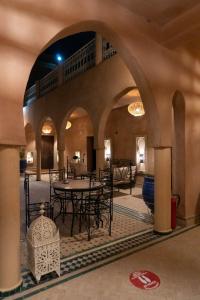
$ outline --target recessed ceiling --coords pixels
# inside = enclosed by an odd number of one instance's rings
[[[88,113],[82,108],[80,107],[78,108],[71,113],[69,120],[71,120],[83,117],[88,115]]]
[[[125,6],[130,10],[136,14],[137,14],[143,17],[148,21],[157,23],[157,24],[162,26],[173,20],[182,14],[191,9],[195,6],[199,4],[199,0],[114,0],[123,6]]]
[[[135,89],[134,89],[130,91],[120,98],[119,98],[117,102],[114,106],[114,109],[117,108],[125,106],[130,104],[135,100],[141,99],[139,91],[136,87]]]

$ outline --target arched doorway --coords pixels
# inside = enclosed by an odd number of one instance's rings
[[[2,95],[4,95],[4,99],[10,98],[14,105],[18,99],[22,98],[22,94],[20,94],[21,87],[23,86],[23,81],[22,83],[17,79],[15,83],[13,79],[15,74],[17,75],[19,73],[18,71],[22,70],[24,78],[26,76],[27,68],[23,69],[22,67],[25,58],[26,60],[26,64],[31,64],[33,54],[31,53],[36,53],[41,46],[50,39],[50,37],[56,33],[57,31],[62,30],[65,26],[68,29],[73,22],[77,22],[78,24],[83,20],[90,20],[96,18],[104,23],[109,24],[108,28],[109,27],[114,30],[110,30],[110,36],[115,36],[115,32],[120,32],[123,37],[124,34],[124,41],[127,35],[127,43],[129,47],[123,47],[124,44],[122,39],[119,39],[118,44],[119,42],[119,48],[124,57],[126,56],[126,52],[132,48],[130,47],[138,42],[137,36],[139,39],[140,37],[139,33],[138,35],[134,33],[133,23],[129,26],[125,24],[128,24],[125,19],[121,18],[121,12],[117,5],[117,8],[113,7],[113,17],[111,19],[106,12],[105,15],[105,8],[107,7],[102,7],[100,3],[97,3],[101,9],[97,10],[94,4],[95,9],[90,9],[91,7],[86,4],[82,7],[83,11],[81,11],[81,16],[76,14],[79,13],[80,15],[80,10],[78,10],[73,6],[71,17],[72,18],[68,18],[67,15],[59,14],[60,10],[62,13],[62,7],[61,2],[55,7],[60,9],[55,9],[56,14],[52,14],[52,22],[50,25],[49,23],[51,19],[51,13],[50,18],[46,18],[47,14],[44,14],[45,18],[40,17],[41,23],[36,23],[35,27],[34,25],[34,20],[31,13],[34,12],[30,10],[31,18],[28,17],[23,19],[24,21],[23,25],[30,25],[23,28],[29,28],[30,32],[20,35],[20,40],[18,37],[17,40],[19,41],[15,47],[16,53],[11,51],[7,51],[8,47],[6,45],[4,52],[9,59],[6,61],[12,61],[14,66],[17,68],[12,68],[12,66],[10,63],[10,68],[13,72],[13,76],[10,76],[11,80],[7,80],[8,76],[4,76],[7,87],[5,84],[5,89],[6,93]],[[18,265],[14,265],[16,270],[17,276],[13,275],[13,280],[7,284],[8,283],[4,284],[7,290],[14,288],[19,285],[20,280],[19,275],[19,262]],[[141,34],[142,43],[136,46],[136,50],[143,50],[140,52],[145,52],[145,41],[145,36]],[[133,72],[132,60],[134,60],[132,53],[134,53],[134,48],[133,51],[130,51],[126,58],[126,62],[131,64],[131,72]],[[9,83],[15,87],[14,92],[10,93],[8,87],[9,87]],[[131,13],[123,10],[122,13],[124,13],[123,15],[131,17]],[[35,35],[33,39],[31,36],[31,28],[33,28],[33,32],[35,31],[36,37]],[[17,241],[12,242],[15,250],[17,243],[19,247],[19,242]],[[40,41],[40,35],[37,35],[41,28],[42,33],[41,38],[44,40]],[[164,48],[163,51],[159,51],[161,57],[164,58]],[[144,63],[149,60],[149,53],[145,56],[147,60],[144,60]],[[157,115],[153,117],[151,121],[158,120]],[[17,56],[18,60],[13,59],[13,52]],[[10,121],[14,115],[15,116],[15,110],[12,115],[10,112]],[[140,85],[138,81],[137,85],[140,86],[142,85],[142,79],[140,82]],[[63,20],[60,22],[54,21],[56,16],[56,20]],[[151,51],[156,57],[156,51]],[[20,116],[19,119],[22,124],[22,116]],[[128,44],[128,40],[132,40],[132,43]],[[150,46],[152,41],[147,40]],[[146,47],[147,48],[146,52],[149,52],[149,48],[150,47]],[[15,88],[19,85],[17,84],[22,84],[19,88]],[[53,3],[51,7],[54,13]],[[77,26],[73,26],[73,30],[75,30]],[[17,197],[12,199],[14,203],[15,201]],[[119,12],[120,14],[119,23],[117,19],[119,17]],[[150,96],[149,101],[151,102],[152,98]],[[23,139],[21,138],[20,142],[23,143]],[[15,41],[16,34],[13,35]],[[32,41],[33,45],[30,45],[30,41]],[[151,76],[154,78],[156,84],[155,76]],[[65,19],[68,20],[68,19],[71,21],[64,21]],[[163,69],[166,67],[162,64]],[[6,109],[10,109],[9,105]],[[3,126],[2,132],[5,130]],[[7,238],[4,238],[5,243]],[[2,84],[4,86],[4,79]],[[19,145],[19,141],[18,143],[13,143]],[[5,264],[8,269],[10,268]],[[117,24],[116,28],[114,24]],[[59,39],[59,36],[55,37]],[[154,43],[152,43],[154,49]],[[160,69],[160,65],[158,62],[159,67]],[[112,8],[110,6],[107,8]],[[141,71],[137,70],[139,73]],[[1,72],[4,74],[6,72]],[[13,120],[16,121],[14,117]],[[8,197],[11,199],[13,197]],[[8,248],[10,245],[8,243]],[[30,24],[33,24],[31,27]],[[90,27],[90,24],[87,25]],[[139,60],[142,62],[142,59]],[[31,23],[29,23],[30,19]],[[101,32],[100,27],[99,30]],[[130,32],[130,34],[126,33]],[[155,50],[157,49],[155,46]],[[33,46],[38,45],[35,47]],[[19,213],[18,218],[19,220]],[[44,10],[45,13],[45,7]],[[18,224],[18,222],[15,223]],[[6,277],[9,278],[9,276]],[[64,14],[64,9],[63,12]],[[64,27],[63,25],[64,22]],[[103,28],[102,31],[103,33]],[[158,125],[157,128],[158,130]],[[16,234],[17,236],[17,231]],[[5,247],[6,249],[6,244]],[[17,257],[16,260],[17,262]],[[162,62],[162,58],[161,61]]]
[[[57,155],[57,136],[55,127],[53,122],[51,118],[47,117],[43,122],[41,128],[40,136],[41,140],[41,168],[42,170],[46,170],[50,169],[57,168],[57,164],[58,160]]]
[[[64,126],[64,133],[60,134],[64,137],[65,159],[67,170],[70,170],[70,166],[75,165],[73,166],[79,167],[82,172],[91,172],[96,170],[96,155],[94,141],[94,134],[93,125],[90,117],[87,111],[81,107],[70,109],[70,113],[68,113],[63,122]]]

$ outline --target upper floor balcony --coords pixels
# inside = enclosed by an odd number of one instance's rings
[[[83,73],[94,66],[101,61],[108,59],[117,53],[110,43],[103,39],[101,44],[97,46],[96,38],[94,38],[89,42],[77,51],[71,56],[49,73],[40,80],[36,82],[33,86],[26,90],[24,98],[24,105],[29,106],[32,102],[41,97],[60,86],[67,81],[77,76],[78,74]],[[97,60],[97,55],[98,57],[98,63]]]

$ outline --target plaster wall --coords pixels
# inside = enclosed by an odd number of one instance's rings
[[[23,127],[23,121],[21,108],[26,84],[30,70],[39,52],[53,42],[67,35],[84,30],[93,30],[99,32],[114,45],[131,71],[141,91],[147,109],[151,116],[151,108],[157,114],[154,122],[150,116],[150,126],[160,126],[164,134],[166,124],[170,124],[171,119],[169,98],[165,96],[170,94],[174,89],[181,89],[195,94],[199,93],[199,65],[195,64],[195,59],[191,59],[190,63],[183,57],[159,44],[154,26],[148,23],[128,9],[111,1],[88,0],[83,2],[79,0],[75,2],[59,0],[55,2],[37,2],[32,0],[27,4],[18,0],[13,2],[1,1],[0,17],[1,21],[0,25],[2,29],[0,38],[1,52],[0,62],[1,68],[0,104],[3,109],[0,113],[0,121],[2,125],[0,129],[0,144],[23,144],[25,141]],[[157,145],[171,142],[170,134],[157,136]],[[17,133],[13,134],[13,128],[17,126]]]
[[[102,117],[102,115],[106,110],[110,113],[111,109],[118,98],[130,88],[135,86],[135,82],[127,68],[118,55],[114,55],[111,59],[107,60],[84,73],[79,75],[72,80],[66,82],[61,86],[44,96],[36,100],[26,111],[26,119],[32,124],[37,136],[45,118],[50,117],[54,124],[59,137],[58,139],[64,137],[66,124],[72,112],[78,107],[85,109],[93,125],[94,134],[98,136],[98,132]]]
[[[83,117],[79,118],[72,120],[71,119],[72,127],[65,131],[65,163],[68,156],[68,161],[73,161],[72,159],[75,154],[75,151],[80,151],[81,159],[81,163],[84,163],[87,167],[87,136],[93,136],[93,131],[92,124],[88,116]]]
[[[187,96],[186,106],[185,159],[186,168],[185,191],[185,217],[189,220],[199,215],[199,204],[200,142],[199,138],[200,118],[199,96],[200,92],[200,75],[199,60],[194,57],[189,57],[184,53],[180,55],[160,44],[162,29],[159,36],[155,26],[142,17],[137,16],[128,8],[113,1],[89,0],[75,0],[37,1],[33,0],[25,1],[17,0],[13,1],[1,0],[0,5],[0,106],[0,145],[25,145],[25,136],[22,109],[23,98],[29,74],[34,63],[40,52],[53,42],[70,34],[86,30],[92,30],[99,33],[112,43],[124,61],[140,90],[147,115],[148,125],[154,147],[171,147],[172,142],[171,135],[171,102],[174,91],[178,89]],[[93,108],[88,110],[92,120],[97,119],[101,125],[102,137],[109,110],[102,115],[102,108],[105,107],[106,101],[114,99],[117,94],[105,92],[104,85],[96,83],[96,92],[90,93],[90,86],[93,81],[92,69],[88,76],[88,88],[84,85],[80,86],[76,85],[75,80],[68,84],[69,90],[73,87],[75,92],[80,87],[83,91],[83,96],[81,100],[84,106],[88,107],[88,94],[93,100]],[[73,95],[76,95],[75,100],[76,106],[78,95],[72,93],[65,101],[70,101],[70,105],[62,103],[52,110],[52,97],[56,95],[58,102],[63,94],[64,88],[60,90],[61,94],[55,92],[40,101],[45,106],[40,113],[39,108],[41,104],[35,104],[30,115],[32,121],[36,115],[35,128],[39,125],[45,112],[56,118],[56,127],[60,129],[63,118],[63,108],[69,111],[74,100]],[[12,232],[16,232],[14,239],[2,249],[10,250],[19,248],[19,207],[11,205],[19,203],[17,193],[13,193],[18,187],[17,173],[12,172],[13,186],[11,191],[7,186],[7,177],[3,176],[6,180],[2,185],[2,195],[7,195],[6,202],[9,207],[14,207],[11,211],[11,219],[18,214],[16,226],[7,226]],[[1,289],[10,290],[19,285],[19,254],[16,258],[17,266],[12,262],[12,268],[16,273],[8,274],[8,279],[12,274],[12,280],[8,281],[6,275],[1,282]],[[116,73],[110,74],[108,67],[106,72],[101,72],[97,82],[103,81],[104,77],[111,83],[112,76],[116,78]],[[6,256],[3,252],[1,266],[1,273],[9,269],[7,263]],[[169,172],[161,173],[163,177],[158,179],[158,183],[165,184],[164,175],[169,179]],[[114,84],[122,91],[121,77],[119,81],[113,80]],[[3,227],[2,238],[3,245],[7,242],[7,236]],[[1,171],[9,170],[7,160]],[[16,163],[15,170],[17,170],[17,150],[14,158]],[[162,170],[163,163],[160,159],[161,166],[156,165]],[[98,126],[94,128],[94,133],[98,132]],[[166,190],[160,186],[162,193]],[[167,194],[167,202],[171,195]],[[58,106],[61,112],[58,114]],[[94,124],[98,125],[95,120]]]
[[[109,116],[106,126],[105,135],[105,139],[110,137],[112,148],[112,158],[122,158],[135,160],[136,156],[136,136],[145,136],[147,144],[146,145],[147,149],[146,150],[147,157],[146,162],[146,172],[154,174],[154,152],[151,146],[151,142],[147,136],[147,122],[145,116],[139,118],[135,118],[129,114],[127,110],[127,106],[123,107],[112,110]],[[93,136],[93,131],[91,122],[88,116],[72,120],[72,127],[68,130],[66,130],[65,137],[65,155],[68,156],[69,162],[77,150],[81,152],[81,162],[84,154],[84,161],[85,165],[87,161],[87,147],[86,142],[87,136]]]
[[[123,158],[127,159],[136,160],[136,136],[145,136],[146,140],[146,153],[147,157],[146,164],[146,170],[149,174],[154,172],[154,154],[150,139],[147,132],[148,123],[145,115],[141,117],[134,117],[128,113],[127,106],[123,107],[112,110],[108,119],[105,132],[105,138],[110,138],[112,146],[112,152],[113,158]]]
[[[69,82],[67,82],[62,86],[34,102],[26,114],[29,121],[37,133],[44,118],[48,116],[52,119],[59,135],[58,140],[59,145],[63,144],[65,139],[65,125],[72,111],[77,107],[82,107],[87,111],[94,127],[93,133],[96,139],[96,147],[99,143],[98,136],[101,130],[103,140],[108,116],[114,104],[120,96],[131,87],[135,86],[135,82],[127,68],[123,63],[118,55],[117,55],[106,61],[101,64],[78,76]],[[183,196],[182,208],[180,208],[179,215],[185,219],[192,218],[198,214],[200,210],[198,206],[199,184],[196,177],[192,181],[194,165],[196,169],[195,177],[199,171],[199,157],[196,151],[200,145],[199,138],[191,127],[199,128],[198,107],[198,96],[196,99],[196,105],[191,113],[187,115],[187,105],[186,108],[185,121],[188,126],[187,133],[185,136],[185,144],[187,144],[186,152],[179,155],[179,161],[186,158],[185,165],[190,182],[190,188],[188,187],[186,177],[181,183],[181,192]],[[147,172],[154,173],[153,147],[157,146],[157,142],[160,136],[161,132],[157,126],[155,113],[154,120],[154,127],[152,128],[149,122],[148,109],[145,108],[146,112],[146,123],[140,123],[141,127],[135,124],[136,131],[133,130],[132,135],[138,134],[138,132],[147,134],[148,150],[148,158]],[[116,140],[121,140],[119,147],[113,146],[113,150],[117,158],[120,157],[123,150],[123,156],[132,157],[130,150],[135,148],[132,137],[125,135],[121,132],[122,128],[118,118],[116,116],[117,130],[113,131],[110,127],[110,131],[105,135],[113,135],[114,146],[117,144]],[[169,96],[168,100],[170,112],[170,120],[164,117],[162,124],[165,123],[163,137],[166,141],[165,146],[169,146],[167,135],[171,136],[172,120],[172,104]],[[167,101],[167,97],[164,90],[157,88],[157,94],[160,99]],[[195,98],[190,94],[188,99],[190,110],[192,109]],[[132,141],[131,148],[122,149],[122,145],[126,145],[127,141]],[[189,143],[191,146],[194,140],[197,147],[189,147]],[[182,128],[180,128],[179,135],[184,134],[181,132]],[[128,132],[131,132],[127,124]],[[188,124],[192,123],[192,127]],[[163,146],[162,142],[159,146]]]
[[[200,189],[199,191],[200,183],[199,169],[200,163],[200,128],[199,124],[200,104],[199,97],[192,95],[187,95],[186,93],[185,98],[186,110],[185,129],[186,127],[185,136],[185,194],[186,200],[185,205],[186,217],[188,224],[195,221],[195,222],[200,221]],[[193,105],[190,104],[192,100]]]

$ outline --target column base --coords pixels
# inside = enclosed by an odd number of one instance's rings
[[[165,235],[169,234],[174,230],[170,229],[166,231],[158,231],[154,229],[153,231],[158,234],[161,235]]]
[[[22,278],[19,283],[15,285],[12,289],[8,290],[1,289],[0,292],[0,297],[7,297],[12,295],[20,291],[23,283]]]

